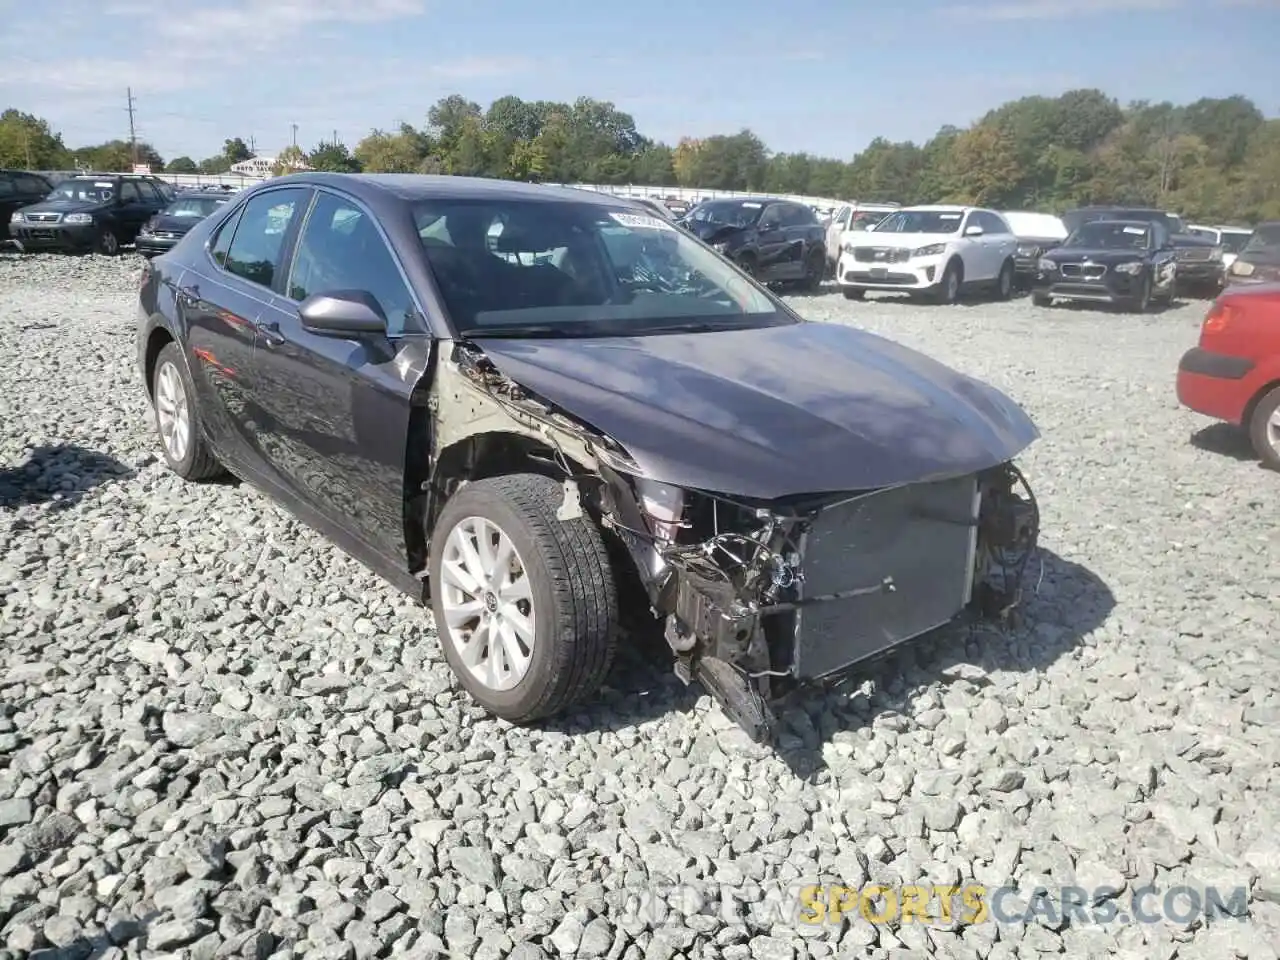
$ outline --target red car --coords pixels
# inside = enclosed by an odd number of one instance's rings
[[[1229,288],[1216,299],[1203,322],[1198,346],[1189,350],[1180,360],[1177,381],[1177,396],[1183,405],[1199,413],[1246,428],[1254,449],[1267,467],[1280,470],[1280,282]]]

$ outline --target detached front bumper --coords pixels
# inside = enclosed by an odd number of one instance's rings
[[[25,251],[80,251],[93,249],[99,231],[95,224],[69,224],[11,223],[9,227],[10,239],[17,242]]]
[[[858,260],[847,250],[840,254],[837,266],[837,281],[843,287],[874,290],[905,290],[924,291],[935,287],[941,280],[947,255],[940,255],[891,261],[870,261]]]
[[[1191,261],[1177,260],[1176,265],[1176,276],[1178,284],[1184,288],[1188,287],[1203,288],[1210,287],[1219,288],[1223,285],[1224,277],[1224,268],[1221,261]]]

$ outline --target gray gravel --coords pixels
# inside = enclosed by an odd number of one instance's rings
[[[447,672],[425,613],[255,492],[233,483],[187,486],[162,469],[133,365],[135,259],[0,256],[0,946],[11,956],[370,957],[389,954],[634,959],[855,957],[1275,957],[1280,937],[1280,675],[1275,505],[1278,478],[1257,468],[1238,439],[1178,407],[1171,385],[1178,355],[1195,340],[1202,302],[1143,319],[1088,310],[1035,310],[1026,301],[943,308],[822,296],[794,300],[810,318],[863,325],[990,381],[1026,405],[1045,435],[1022,461],[1043,505],[1045,565],[1023,623],[1007,633],[954,631],[921,642],[788,712],[781,757],[748,744],[700,694],[632,654],[590,711],[535,731],[489,720],[467,702]],[[1249,919],[1092,925],[1041,915],[1025,923],[799,925],[769,897],[802,883],[1002,883],[1160,890],[1247,888]],[[720,890],[739,902],[737,917],[708,897]]]

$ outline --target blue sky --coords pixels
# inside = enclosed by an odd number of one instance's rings
[[[226,136],[252,137],[263,154],[287,145],[294,122],[306,148],[336,133],[351,146],[372,128],[424,122],[429,105],[455,91],[484,104],[509,92],[527,99],[570,100],[581,94],[612,101],[634,115],[641,133],[667,141],[750,127],[774,150],[804,150],[846,159],[877,135],[921,141],[946,123],[965,124],[1006,99],[1097,86],[1120,98],[1189,101],[1201,96],[1250,95],[1269,117],[1280,113],[1280,0],[914,0],[906,3],[860,0],[657,0],[627,4],[580,0],[216,0],[200,5],[161,0],[0,0],[0,108],[9,105],[47,117],[72,146],[127,135],[126,87],[133,86],[138,132],[165,156],[215,154]]]

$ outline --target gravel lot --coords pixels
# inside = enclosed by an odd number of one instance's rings
[[[701,695],[633,652],[591,711],[538,730],[519,730],[480,715],[451,681],[425,613],[252,490],[233,483],[187,486],[163,470],[134,368],[134,259],[0,256],[0,941],[11,956],[378,956],[645,958],[966,957],[1275,957],[1280,931],[1280,679],[1275,499],[1280,478],[1257,467],[1240,439],[1179,408],[1171,388],[1178,355],[1195,340],[1203,302],[1140,318],[1077,309],[1037,310],[1024,301],[943,308],[822,295],[794,300],[810,318],[864,325],[1004,388],[1037,419],[1044,436],[1021,461],[1042,503],[1046,556],[1038,591],[1017,629],[931,637],[790,711],[781,755],[752,746]],[[1249,919],[1067,925],[1047,910],[1028,923],[801,924],[770,907],[772,892],[803,883],[1005,883],[1157,889],[1150,911],[1174,888],[1249,889]],[[710,899],[720,892],[742,901],[737,922]]]

